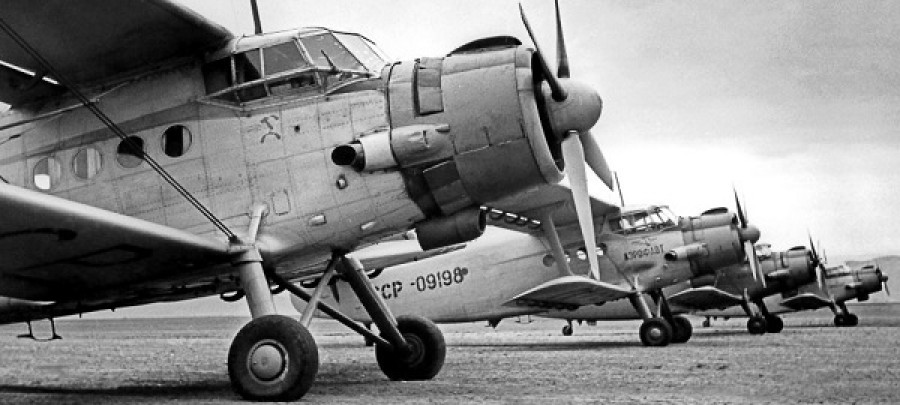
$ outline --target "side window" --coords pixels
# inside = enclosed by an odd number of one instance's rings
[[[84,180],[89,180],[98,174],[102,168],[102,157],[100,152],[94,147],[86,147],[76,152],[72,162],[73,173],[75,177]]]
[[[135,136],[130,136],[119,143],[116,153],[117,154],[116,159],[120,165],[126,168],[133,168],[139,166],[143,161],[144,142],[142,138]]]
[[[165,130],[162,136],[162,149],[167,156],[172,157],[179,157],[187,153],[192,144],[192,136],[190,130],[186,127],[182,125],[173,125]]]
[[[59,184],[62,174],[62,167],[56,158],[52,157],[45,157],[38,161],[33,170],[33,182],[35,187],[41,190],[50,190]]]

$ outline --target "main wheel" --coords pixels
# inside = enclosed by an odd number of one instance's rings
[[[747,322],[747,328],[750,334],[756,334],[760,335],[765,333],[767,329],[766,322],[765,318],[759,316],[755,316],[749,318]]]
[[[780,333],[783,329],[784,326],[783,321],[779,316],[771,315],[765,318],[766,332],[771,333]]]
[[[293,401],[302,397],[310,388],[318,371],[319,361],[316,343],[308,330],[295,319],[280,315],[268,315],[254,319],[244,326],[234,338],[228,354],[228,370],[233,389],[242,397],[249,400],[270,401]]]
[[[673,321],[672,325],[673,332],[672,336],[671,343],[684,343],[691,339],[692,333],[692,325],[690,321],[686,317],[679,315],[673,317],[672,321]]]
[[[847,319],[843,314],[839,314],[834,317],[834,325],[838,327],[841,327],[846,326],[847,320]]]
[[[848,313],[845,318],[845,326],[850,326],[850,327],[858,325],[859,319],[857,315],[850,313]]]
[[[639,331],[641,342],[646,346],[659,346],[659,347],[668,345],[672,340],[673,331],[671,325],[662,318],[651,318],[643,322]]]
[[[567,325],[562,328],[562,335],[567,336],[571,336],[573,333],[573,328],[571,325]]]
[[[433,322],[418,316],[402,316],[397,318],[397,327],[411,348],[410,352],[405,356],[392,348],[381,345],[376,345],[376,358],[380,368],[390,380],[428,380],[437,375],[444,363],[446,352],[446,347],[442,333]]]

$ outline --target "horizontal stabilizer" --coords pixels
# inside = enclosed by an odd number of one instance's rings
[[[810,293],[803,293],[789,298],[783,299],[781,303],[782,306],[795,310],[813,310],[830,306],[831,302],[828,300],[816,294]]]
[[[520,294],[505,303],[506,306],[528,306],[548,308],[572,308],[585,305],[598,304],[623,298],[633,293],[631,288],[618,286],[581,276],[565,276],[544,283]]]
[[[740,295],[733,294],[711,286],[703,286],[705,287],[693,288],[672,295],[668,298],[670,304],[697,310],[718,309],[722,309],[743,303]]]

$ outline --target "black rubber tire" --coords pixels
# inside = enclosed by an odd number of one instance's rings
[[[671,327],[672,326],[673,331],[671,343],[686,343],[692,336],[693,327],[689,319],[680,315],[673,316]]]
[[[574,331],[573,332],[573,328],[571,325],[567,325],[563,327],[561,332],[563,336],[572,336]]]
[[[845,326],[852,327],[857,326],[859,322],[859,319],[857,315],[850,313],[846,315],[845,320]]]
[[[779,316],[771,315],[765,318],[766,330],[767,333],[779,333],[783,330],[784,326],[783,320]]]
[[[846,326],[846,318],[843,314],[839,314],[834,317],[834,325],[837,327],[842,327]]]
[[[402,356],[391,348],[376,344],[376,359],[380,368],[389,379],[397,381],[429,380],[436,376],[443,366],[446,354],[446,345],[441,330],[431,321],[419,316],[406,315],[397,318],[398,329],[413,349],[408,356]]]
[[[767,327],[765,318],[759,316],[755,316],[749,318],[747,322],[747,328],[750,334],[761,335],[766,333]]]
[[[673,333],[671,325],[668,322],[661,318],[651,318],[643,322],[639,331],[641,342],[646,346],[660,347],[668,345],[671,342]]]
[[[280,315],[266,315],[252,320],[243,327],[234,338],[228,354],[228,370],[233,389],[244,399],[260,401],[295,401],[308,392],[314,381],[319,367],[319,359],[316,343],[307,329],[295,319]],[[251,356],[261,344],[275,348],[281,353],[284,363],[277,375],[270,378],[260,378],[251,369]]]

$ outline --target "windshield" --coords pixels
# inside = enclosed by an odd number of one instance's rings
[[[637,210],[626,213],[619,217],[612,218],[609,222],[610,230],[613,232],[626,234],[645,231],[665,229],[677,225],[678,219],[668,208],[664,206],[652,207],[644,211]]]

